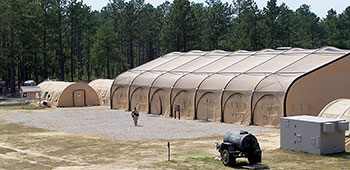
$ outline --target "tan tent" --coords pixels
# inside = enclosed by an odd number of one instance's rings
[[[343,93],[350,90],[350,80],[348,76],[350,72],[350,63],[349,50],[342,50],[332,47],[326,47],[318,49],[303,49],[297,48],[276,50],[268,49],[257,51],[241,51],[229,52],[218,50],[208,52],[195,50],[185,53],[175,52],[171,53],[128,71],[116,77],[112,87],[112,99],[111,108],[129,110],[134,107],[138,107],[141,112],[174,116],[175,112],[180,112],[181,118],[185,118],[227,122],[232,123],[266,125],[279,125],[279,117],[305,114],[316,116],[326,104],[335,99],[345,97],[350,97],[350,93]]]
[[[87,84],[79,83],[75,83],[55,81],[46,81],[44,82],[43,82],[38,85],[41,89],[42,91],[41,95],[42,100],[46,100],[50,102],[51,106],[64,107],[73,107],[90,106],[94,106],[99,105],[99,102],[98,97],[94,89],[93,89]]]
[[[99,98],[100,105],[109,105],[110,103],[110,91],[113,81],[114,80],[106,79],[98,79],[91,81],[89,84],[96,92]]]
[[[324,107],[318,116],[320,117],[333,118],[338,119],[342,119],[348,121],[350,121],[350,99],[338,99],[331,102]]]

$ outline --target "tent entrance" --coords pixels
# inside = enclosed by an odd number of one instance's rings
[[[145,94],[147,94],[146,91],[146,89],[142,87],[139,87],[132,93],[130,101],[131,105],[130,109],[132,110],[136,107],[138,111],[143,112],[147,112],[147,106],[146,108],[147,99]]]
[[[166,103],[167,95],[166,91],[164,90],[157,90],[152,97],[151,102],[150,113],[160,115],[165,115],[166,112],[168,108]]]
[[[247,125],[250,121],[250,115],[247,113],[250,113],[246,99],[246,96],[240,93],[235,93],[229,97],[225,103],[224,108],[224,121],[230,123],[238,123],[243,124],[247,123]]]
[[[200,120],[211,121],[215,121],[219,120],[220,114],[217,114],[217,109],[219,109],[217,97],[214,93],[207,93],[201,97],[198,104],[197,117]]]
[[[282,115],[281,114],[281,106],[279,101],[278,98],[272,95],[265,95],[258,100],[255,106],[253,114],[254,118],[254,124],[259,125],[278,125],[279,123],[279,119]]]
[[[74,90],[73,93],[73,107],[81,107],[86,106],[86,93],[84,89],[76,89],[78,90]]]
[[[125,110],[129,109],[128,108],[127,97],[127,91],[125,87],[121,86],[120,86],[116,89],[115,90],[112,95],[112,104],[114,109]]]

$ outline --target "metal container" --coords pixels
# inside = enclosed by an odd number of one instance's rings
[[[250,133],[246,131],[229,131],[225,134],[224,138],[223,143],[219,144],[217,144],[217,148],[221,155],[221,160],[225,166],[230,166],[236,163],[235,162],[236,158],[238,158],[243,157],[248,158],[249,163],[252,164],[260,163],[261,161],[261,157],[262,153],[258,142],[255,136]]]
[[[345,131],[349,129],[349,123],[343,120],[311,116],[294,116],[290,117],[286,117],[280,118],[280,138],[281,148],[295,151],[304,152],[315,154],[329,154],[343,152],[345,151]]]

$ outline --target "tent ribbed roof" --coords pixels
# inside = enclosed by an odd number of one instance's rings
[[[350,121],[350,99],[338,99],[331,102],[324,107],[318,116],[321,117],[331,118],[342,119],[348,121]]]
[[[246,51],[242,50],[233,52],[228,52],[219,50],[209,51],[209,52],[196,50],[185,53],[173,52],[121,74],[115,80],[114,84],[119,85],[126,85],[147,86],[169,88],[179,88],[223,90],[244,91],[266,91],[285,92],[293,81],[299,77],[305,74],[321,67],[344,56],[349,54],[350,50],[343,50],[332,47],[325,47],[318,49],[308,49],[294,48],[287,50],[280,50],[266,49],[258,51]]]
[[[112,85],[113,81],[114,80],[108,79],[98,79],[91,81],[89,84],[92,88],[97,89],[104,89],[109,90]]]
[[[37,85],[42,89],[42,91],[50,92],[48,91],[62,92],[62,90],[63,90],[70,85],[74,83],[69,82],[57,81],[45,81]]]

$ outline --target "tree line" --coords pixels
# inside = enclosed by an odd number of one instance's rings
[[[220,49],[230,51],[242,49],[249,50],[258,50],[266,48],[287,47],[314,48],[329,45],[350,50],[350,6],[339,14],[331,8],[326,17],[322,19],[312,12],[309,5],[304,4],[294,11],[285,4],[277,5],[276,0],[270,0],[262,10],[258,8],[254,0],[235,0],[231,3],[224,3],[219,0],[208,0],[204,3],[197,3],[186,0],[175,0],[171,3],[167,1],[156,7],[141,0],[111,0],[101,11],[94,11],[81,0],[0,0],[0,78],[5,81],[14,95],[16,86],[20,86],[25,80],[32,79],[38,83],[48,78],[66,81],[88,81],[98,78],[113,78],[122,72],[144,63],[172,51],[207,50]]]

